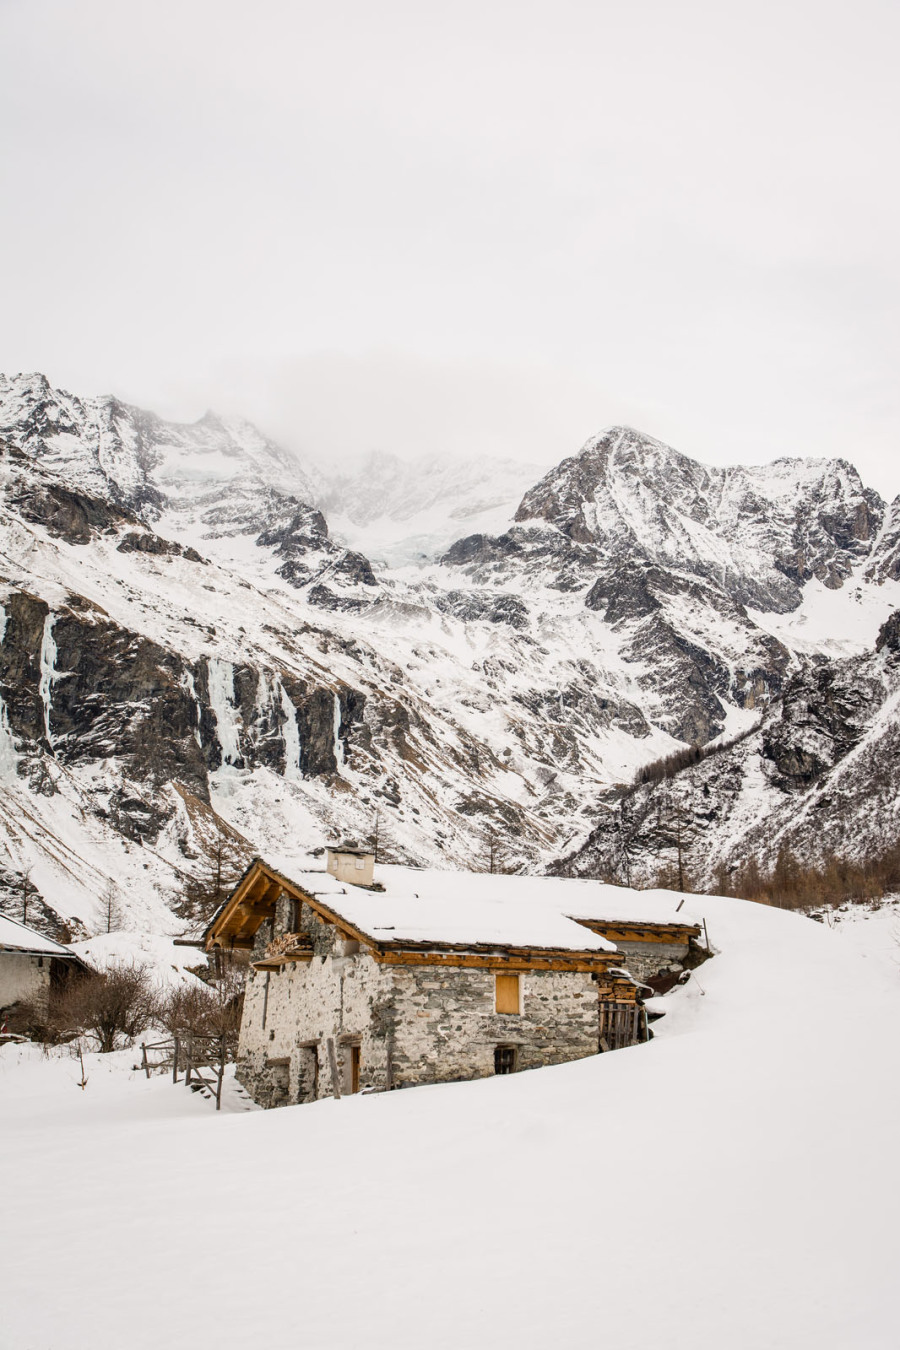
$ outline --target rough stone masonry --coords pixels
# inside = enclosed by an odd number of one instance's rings
[[[519,1013],[496,1012],[496,972],[492,969],[379,962],[302,903],[298,917],[289,898],[281,897],[274,918],[259,928],[251,960],[261,959],[270,943],[296,926],[312,943],[312,956],[268,971],[251,969],[247,985],[239,1049],[238,1078],[259,1105],[276,1106],[335,1095],[329,1041],[333,1043],[339,1091],[383,1090],[427,1083],[458,1081],[493,1075],[497,1047],[513,1049],[515,1069],[526,1069],[585,1057],[598,1051],[598,985],[590,972],[519,969]]]

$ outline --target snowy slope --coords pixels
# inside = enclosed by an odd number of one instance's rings
[[[706,918],[717,956],[663,1003],[669,1008],[650,1045],[511,1077],[253,1113],[215,1112],[181,1087],[128,1075],[125,1057],[87,1060],[88,1087],[78,1089],[79,1066],[62,1060],[38,1061],[14,1046],[0,1051],[0,1110],[6,1146],[0,1159],[5,1217],[16,1237],[5,1253],[4,1333],[10,1346],[92,1350],[197,1345],[212,1334],[219,1345],[393,1350],[495,1346],[614,1345],[629,1350],[660,1343],[681,1350],[888,1350],[896,1343],[896,1279],[893,1226],[898,1199],[895,1132],[900,1090],[890,1065],[900,1030],[900,987],[879,927],[875,944],[799,917],[737,901],[688,897],[689,917]],[[211,1240],[211,1177],[228,1177],[224,1211],[231,1242]],[[299,1270],[315,1296],[296,1298]]]

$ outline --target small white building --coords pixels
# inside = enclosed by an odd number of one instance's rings
[[[80,958],[69,948],[13,919],[0,915],[0,1019],[13,1010],[17,1004],[34,1001],[48,1005],[52,992],[62,987],[74,969],[87,969]]]
[[[375,856],[372,851],[349,844],[341,844],[327,848],[326,859],[326,869],[329,874],[339,881],[358,886],[369,887],[373,885]]]

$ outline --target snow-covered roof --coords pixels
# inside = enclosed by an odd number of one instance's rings
[[[77,955],[68,948],[19,922],[6,916],[0,915],[0,950],[27,952],[33,954],[43,954],[77,960]]]
[[[695,920],[677,909],[684,897],[670,891],[637,891],[597,882],[559,878],[446,871],[379,865],[375,876],[383,891],[345,884],[324,871],[299,870],[290,860],[271,858],[268,865],[374,941],[499,946],[558,950],[615,951],[615,943],[584,927],[578,920],[628,924],[692,924]]]

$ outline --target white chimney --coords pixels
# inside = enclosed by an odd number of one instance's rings
[[[355,885],[367,887],[373,885],[374,852],[349,845],[340,845],[327,847],[327,871],[339,881]]]

